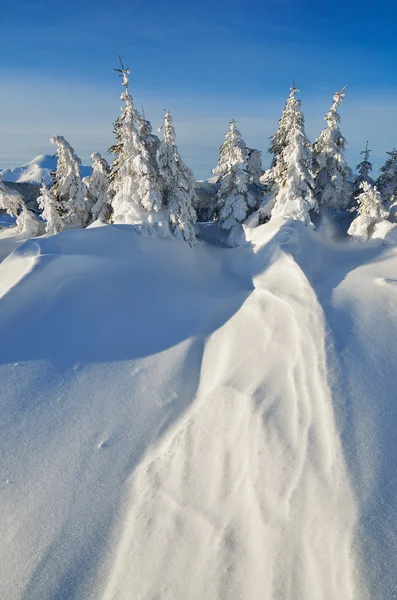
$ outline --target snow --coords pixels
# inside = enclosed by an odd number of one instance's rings
[[[381,226],[365,246],[355,241],[334,241],[297,221],[275,220],[247,232],[250,238],[242,248],[225,249],[203,242],[192,248],[177,239],[139,236],[134,226],[94,224],[85,230],[71,230],[25,242],[1,263],[0,351],[1,415],[0,512],[2,516],[0,597],[8,600],[115,599],[201,600],[206,599],[265,600],[388,600],[395,589],[396,524],[397,510],[395,367],[397,356],[395,308],[397,289],[397,248],[383,240],[393,232]],[[0,236],[0,254],[9,240]]]
[[[44,179],[45,184],[50,184],[52,181],[51,173],[56,171],[57,163],[57,157],[52,155],[39,155],[27,163],[19,167],[17,167],[0,171],[0,175],[2,176],[4,181],[22,183],[36,183],[41,184]],[[89,176],[91,173],[91,167],[85,166],[81,166],[81,176]]]

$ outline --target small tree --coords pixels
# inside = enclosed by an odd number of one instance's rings
[[[226,230],[230,230],[236,226],[244,222],[248,215],[255,206],[255,198],[248,188],[249,176],[247,169],[247,164],[248,152],[245,143],[236,127],[236,120],[231,120],[229,130],[225,136],[225,141],[221,147],[218,163],[212,172],[218,176],[218,183],[221,185],[217,195],[217,211],[218,219],[222,228]]]
[[[42,226],[43,226],[42,222],[38,220],[34,213],[27,209],[25,202],[22,207],[21,211],[16,220],[17,232],[22,234],[28,238],[37,237],[43,233]]]
[[[37,200],[38,204],[42,211],[42,217],[46,222],[46,232],[53,236],[64,229],[64,225],[59,212],[59,204],[52,190],[46,186],[44,182],[43,183],[40,191],[40,195]]]
[[[261,152],[255,149],[247,148],[247,171],[249,179],[249,183],[255,186],[260,186],[261,184],[260,179],[263,175],[262,161],[261,156]]]
[[[360,186],[362,191],[357,198],[358,208],[358,214],[349,227],[348,234],[353,237],[360,239],[365,242],[372,236],[376,224],[388,217],[388,211],[383,207],[381,195],[377,188],[369,183],[364,181]]]
[[[380,174],[376,182],[377,187],[382,197],[383,203],[388,206],[396,200],[397,192],[397,149],[393,148],[390,152],[387,152],[388,157],[384,165],[380,169]]]
[[[123,105],[121,118],[116,122],[116,143],[112,150],[116,156],[111,168],[111,180],[113,219],[114,223],[144,224],[148,226],[161,223],[163,219],[162,208],[162,194],[158,176],[153,166],[153,161],[144,137],[138,131],[146,128],[141,118],[134,109],[132,97],[129,92],[129,69],[124,67],[120,58],[121,69],[115,69],[120,74],[124,88],[121,98]],[[145,130],[146,139],[148,134]]]
[[[7,187],[4,184],[0,174],[0,209],[6,210],[9,215],[17,217],[24,204],[23,198],[17,191]]]
[[[304,118],[301,108],[301,101],[295,97],[298,90],[293,88],[289,101],[289,130],[284,140],[284,147],[280,155],[278,155],[274,168],[275,178],[275,195],[274,206],[271,213],[272,217],[282,217],[288,219],[301,220],[306,224],[310,223],[309,211],[313,209],[318,210],[318,206],[313,192],[314,188],[314,182],[311,170],[312,164],[312,155],[309,141],[304,131]]]
[[[368,149],[368,142],[366,142],[366,148],[359,154],[363,155],[363,160],[356,166],[357,174],[354,181],[354,185],[350,203],[351,210],[357,207],[357,203],[356,199],[361,192],[361,185],[363,182],[367,182],[371,184],[375,184],[373,180],[369,174],[372,170],[372,164],[369,159],[369,157],[371,150]]]
[[[164,139],[161,143],[158,152],[158,160],[159,170],[164,182],[164,192],[165,202],[167,209],[168,220],[172,233],[177,237],[182,238],[192,246],[195,242],[196,238],[195,229],[195,222],[197,218],[193,205],[197,200],[195,192],[195,179],[193,173],[184,163],[181,158],[175,142],[175,132],[172,122],[172,118],[169,111],[165,111],[164,124],[162,128]]]
[[[327,126],[322,132],[316,141],[313,146],[315,186],[315,196],[320,207],[324,206],[336,209],[343,208],[347,208],[351,199],[353,175],[351,170],[348,166],[344,157],[344,151],[347,145],[346,139],[342,136],[339,126],[340,122],[340,116],[338,112],[338,107],[342,103],[345,96],[345,87],[333,96],[334,101],[329,112],[325,116]]]
[[[80,173],[81,160],[78,158],[73,149],[63,136],[53,136],[50,141],[57,146],[57,154],[58,158],[57,167],[55,174],[55,183],[52,189],[52,192],[61,206],[62,212],[62,219],[66,227],[79,228],[84,228],[87,224],[89,217],[89,213],[87,205],[85,201],[85,187],[82,181]]]
[[[89,221],[91,223],[98,219],[104,221],[108,220],[110,213],[110,208],[108,203],[109,199],[109,187],[110,183],[109,178],[110,168],[106,160],[98,153],[94,153],[91,155],[92,165],[92,175],[83,179],[86,189],[86,193],[87,203],[90,208],[91,215]]]

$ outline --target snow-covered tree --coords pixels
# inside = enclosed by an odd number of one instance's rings
[[[283,141],[284,146],[281,152],[277,157],[275,166],[273,167],[275,175],[274,180],[275,195],[274,200],[274,206],[271,213],[272,217],[281,217],[289,219],[301,220],[306,224],[310,223],[309,211],[313,209],[318,210],[318,205],[313,193],[314,183],[312,171],[312,154],[309,140],[306,136],[304,126],[304,118],[301,108],[301,101],[296,98],[297,89],[293,87],[288,104],[288,123],[289,129]]]
[[[362,191],[357,198],[358,208],[358,212],[357,216],[352,222],[348,230],[348,234],[365,242],[372,236],[376,224],[383,220],[387,219],[389,213],[384,207],[382,203],[382,198],[380,193],[376,187],[365,181],[360,186]]]
[[[380,169],[380,173],[376,183],[378,189],[382,197],[383,202],[387,207],[397,199],[397,149],[393,148],[390,152],[387,152],[388,157],[384,165]]]
[[[262,162],[261,157],[261,152],[255,149],[247,148],[247,170],[249,178],[249,182],[257,187],[261,185],[260,179],[263,174]]]
[[[361,185],[363,182],[367,182],[373,185],[375,181],[371,178],[370,173],[372,170],[372,164],[369,159],[369,157],[371,150],[368,149],[368,142],[366,142],[366,148],[359,154],[363,155],[363,159],[356,167],[357,174],[355,177],[353,189],[351,197],[350,207],[353,211],[357,206],[357,197],[361,192]]]
[[[323,130],[313,146],[313,159],[315,182],[315,195],[319,205],[336,209],[347,208],[350,202],[353,185],[353,173],[345,161],[344,153],[347,143],[340,130],[340,116],[337,109],[345,97],[345,87],[340,91],[335,93],[333,97],[334,101],[329,112],[325,116],[327,127]]]
[[[52,189],[52,192],[60,204],[62,211],[62,219],[66,227],[77,228],[84,228],[87,224],[89,217],[89,213],[87,204],[85,200],[85,188],[80,173],[81,160],[75,153],[73,149],[63,136],[53,136],[50,141],[56,145],[58,158],[57,167],[55,174],[55,183]]]
[[[87,203],[90,208],[90,217],[89,222],[91,223],[98,219],[103,221],[107,221],[110,213],[109,200],[109,187],[110,183],[109,178],[110,168],[107,162],[100,154],[95,152],[91,155],[92,165],[92,174],[88,177],[84,177],[83,182],[86,188],[86,199]]]
[[[283,111],[278,123],[278,127],[275,133],[270,138],[271,142],[268,151],[272,156],[271,166],[260,176],[260,182],[264,188],[264,192],[263,197],[258,209],[249,218],[247,222],[248,226],[253,227],[264,223],[269,220],[274,204],[277,193],[277,185],[276,181],[282,178],[284,168],[282,154],[287,144],[287,139],[293,123],[297,117],[295,113],[296,101],[296,95],[299,91],[293,83]]]
[[[59,213],[60,206],[53,192],[53,188],[48,188],[43,181],[39,197],[37,200],[39,206],[42,211],[42,217],[46,222],[46,232],[53,236],[64,229],[64,224]]]
[[[281,155],[287,144],[288,135],[292,126],[296,119],[296,94],[299,92],[294,83],[290,89],[290,93],[288,98],[286,101],[284,109],[278,123],[278,128],[271,138],[270,137],[271,142],[268,153],[273,155],[272,164],[273,168],[277,162],[277,158]],[[303,125],[302,121],[301,125]]]
[[[116,121],[116,143],[113,149],[116,157],[111,169],[111,180],[113,219],[114,223],[144,224],[148,226],[163,223],[164,217],[162,213],[162,193],[159,178],[153,165],[152,155],[149,150],[147,140],[148,133],[142,123],[142,119],[134,108],[132,97],[129,91],[129,69],[124,68],[121,62],[121,68],[117,70],[120,74],[124,88],[121,98],[123,104],[121,117]]]
[[[230,230],[236,226],[244,222],[248,215],[255,206],[256,201],[255,198],[248,188],[249,179],[249,175],[247,171],[247,165],[248,153],[246,145],[236,127],[236,120],[231,120],[229,130],[225,136],[225,141],[221,147],[217,166],[212,170],[213,174],[218,175],[218,183],[221,185],[217,195],[217,211],[218,219],[222,228],[226,230]]]
[[[172,232],[176,237],[182,238],[192,246],[195,242],[196,238],[195,229],[195,223],[197,216],[195,211],[193,205],[197,200],[195,192],[195,179],[193,173],[184,163],[180,155],[175,142],[175,132],[172,122],[172,118],[169,111],[165,111],[164,124],[162,128],[164,139],[161,143],[158,152],[158,160],[159,170],[164,182],[164,196],[169,225]]]
[[[43,224],[27,207],[25,202],[22,207],[21,211],[16,220],[17,232],[23,234],[27,238],[36,237],[44,233],[43,229]]]
[[[2,178],[0,174],[0,209],[6,210],[9,215],[17,217],[24,204],[22,196],[15,190],[4,185]]]

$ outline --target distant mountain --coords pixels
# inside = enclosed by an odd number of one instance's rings
[[[4,181],[16,183],[36,183],[40,184],[43,180],[47,183],[51,183],[52,179],[50,174],[56,170],[57,162],[57,157],[52,155],[40,155],[22,166],[0,171],[0,174]],[[89,176],[93,170],[88,166],[81,166],[81,173],[82,177]]]

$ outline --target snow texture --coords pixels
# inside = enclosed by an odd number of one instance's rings
[[[140,237],[130,225],[95,225],[25,242],[0,264],[0,345],[1,417],[0,511],[2,516],[0,597],[9,600],[127,600],[131,599],[192,600],[280,600],[390,600],[396,590],[395,568],[397,507],[395,367],[397,360],[395,305],[397,290],[397,246],[383,243],[382,235],[391,235],[390,226],[367,244],[329,240],[300,222],[277,219],[251,230],[247,245],[231,250],[203,243],[182,252],[179,240]],[[0,233],[0,254],[9,242],[5,231]]]

